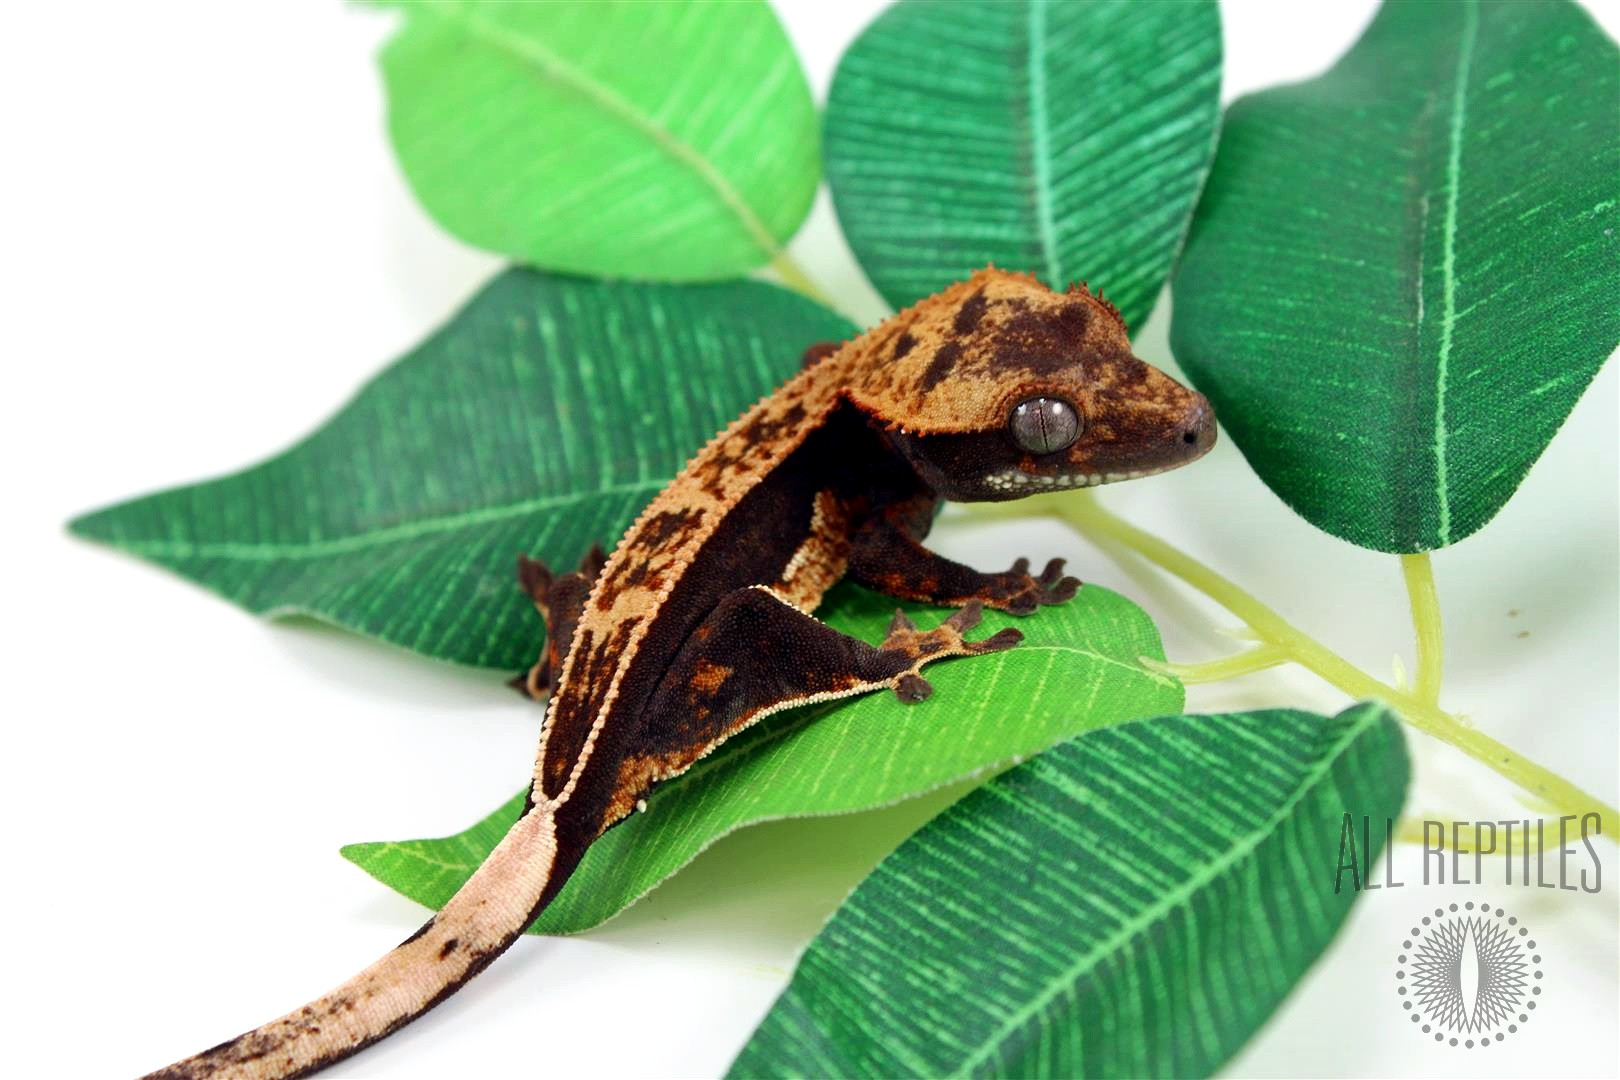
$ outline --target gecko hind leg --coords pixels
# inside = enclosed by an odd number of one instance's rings
[[[773,589],[756,585],[729,593],[689,638],[643,712],[647,727],[637,735],[637,750],[624,760],[615,783],[614,806],[606,816],[607,824],[626,816],[654,785],[677,776],[728,739],[764,717],[792,707],[890,689],[906,704],[929,698],[932,688],[920,673],[924,665],[951,657],[990,653],[1013,647],[1023,636],[1010,627],[973,642],[965,636],[980,621],[981,605],[972,602],[929,630],[921,630],[906,615],[897,612],[882,643],[876,646],[841,632],[794,607]]]
[[[544,563],[521,554],[518,558],[518,574],[520,584],[545,622],[547,634],[546,643],[535,663],[524,673],[510,680],[508,685],[538,702],[549,694],[552,672],[560,672],[589,593],[607,558],[600,545],[593,545],[582,559],[576,571],[554,576]]]

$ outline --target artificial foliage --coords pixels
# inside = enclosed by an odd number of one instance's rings
[[[78,518],[73,531],[169,567],[259,614],[305,614],[441,659],[514,671],[533,662],[544,628],[516,581],[519,553],[569,568],[594,544],[608,546],[707,438],[797,369],[806,342],[843,339],[855,329],[846,320],[793,293],[758,281],[680,286],[606,282],[513,268],[493,279],[441,328],[379,375],[323,427],[289,450],[241,473],[148,496]]]
[[[1174,269],[1173,350],[1263,481],[1315,526],[1365,547],[1402,554],[1420,648],[1412,682],[1376,680],[1192,557],[1072,492],[1046,509],[1201,590],[1244,622],[1253,648],[1201,666],[1165,663],[1155,626],[1129,598],[1092,585],[1027,619],[1018,648],[929,668],[938,696],[911,706],[886,693],[783,712],[702,762],[602,839],[534,931],[582,932],[624,909],[728,831],[777,817],[862,811],[953,784],[987,781],[890,854],[809,947],[790,985],[732,1066],[734,1076],[1208,1075],[1249,1040],[1332,940],[1353,900],[1313,873],[1347,812],[1394,819],[1409,783],[1399,718],[1462,749],[1562,812],[1617,812],[1443,708],[1439,598],[1427,552],[1470,536],[1502,508],[1620,338],[1620,122],[1615,45],[1573,4],[1388,3],[1344,60],[1318,79],[1245,97],[1219,117],[1220,27],[1216,4],[904,2],[883,12],[840,60],[821,127],[788,37],[767,4],[511,4],[438,0],[402,5],[381,62],[392,145],[424,209],[459,238],[517,262],[302,443],[241,474],[141,498],[78,518],[74,531],[164,565],[259,614],[306,613],[438,659],[519,672],[535,658],[544,628],[514,574],[519,552],[565,567],[617,535],[706,439],[799,368],[805,347],[855,333],[786,253],[826,167],[839,222],[868,279],[898,308],[992,261],[1061,287],[1085,279],[1139,324]],[[444,902],[521,811],[521,795],[465,831],[439,839],[351,844],[344,853],[376,878],[431,907]],[[1218,716],[1184,716],[1182,682],[1230,677],[1295,661],[1366,703],[1329,718],[1283,709]],[[852,585],[832,591],[820,614],[837,628],[875,643],[893,608]],[[802,294],[737,275],[764,266]]]
[[[1397,721],[1380,705],[1360,705],[1331,718],[1289,710],[1162,718],[1119,725],[1070,741],[988,782],[919,830],[863,882],[804,954],[790,983],[730,1070],[733,1078],[836,1076],[1193,1076],[1214,1072],[1257,1029],[1336,934],[1355,897],[1323,888],[1318,855],[1335,849],[1345,813],[1381,821],[1400,812],[1409,766]]]
[[[1361,546],[1388,552],[1423,552],[1464,540],[1505,505],[1620,339],[1620,52],[1583,11],[1564,3],[1508,4],[1463,2],[1387,4],[1354,48],[1320,78],[1244,97],[1227,111],[1218,154],[1174,283],[1173,351],[1264,481],[1313,525]]]
[[[733,276],[780,258],[786,240],[804,220],[820,178],[816,112],[803,70],[775,14],[764,0],[703,4],[488,3],[471,0],[431,0],[396,5],[402,24],[380,57],[388,95],[388,129],[406,177],[426,210],[460,239],[525,262],[577,273],[669,280],[708,280]]]
[[[826,170],[842,227],[866,274],[891,305],[899,309],[988,263],[1032,271],[1054,289],[1082,279],[1114,301],[1132,328],[1147,318],[1178,251],[1215,146],[1222,51],[1218,9],[1212,0],[1167,5],[1113,0],[1056,4],[1041,0],[926,0],[891,6],[866,29],[840,60],[826,107]]]

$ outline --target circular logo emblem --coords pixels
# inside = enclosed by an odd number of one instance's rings
[[[1470,902],[1435,908],[1412,926],[1397,958],[1397,990],[1412,1025],[1424,1035],[1454,1047],[1484,1048],[1515,1033],[1533,1017],[1542,988],[1541,958],[1527,928],[1501,908]]]

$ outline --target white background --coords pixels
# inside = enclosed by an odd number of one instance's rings
[[[442,321],[501,264],[448,238],[416,208],[390,157],[373,58],[390,18],[329,4],[221,5],[30,5],[9,14],[0,67],[6,116],[3,456],[6,525],[5,979],[8,1071],[18,1075],[132,1074],[209,1045],[312,997],[395,944],[425,916],[336,855],[344,841],[448,834],[480,817],[526,781],[539,717],[489,673],[448,668],[317,625],[266,624],[161,571],[65,536],[66,518],[116,499],[245,466],[320,423],[367,377]],[[406,1077],[532,1072],[558,1077],[719,1074],[764,1012],[822,919],[922,811],[911,808],[861,818],[759,827],[727,840],[627,915],[579,940],[526,940],[444,1007],[333,1074]],[[1368,895],[1328,955],[1229,1071],[1239,1075],[1614,1074],[1617,848],[1603,840],[1604,894],[1418,887]],[[1507,509],[1479,535],[1435,556],[1449,640],[1446,701],[1519,750],[1616,801],[1617,377],[1610,365]],[[1106,492],[1108,504],[1229,573],[1378,676],[1411,647],[1397,562],[1318,534],[1263,488],[1228,441],[1196,468]],[[1394,946],[1423,906],[1486,895],[1518,912],[1542,940],[1549,988],[1535,1022],[1489,1054],[1432,1047],[1404,1025],[1391,988]],[[1012,553],[1066,554],[1082,576],[1132,594],[1160,620],[1172,658],[1207,659],[1233,647],[1209,629],[1232,621],[1109,561],[1055,524],[990,525],[950,518],[938,535],[947,553],[998,566]],[[1233,2],[1226,3],[1227,96],[1319,72],[1353,41],[1374,5]],[[1409,809],[1468,818],[1523,817],[1518,793],[1448,748],[1414,736],[1418,778]],[[879,4],[781,3],[820,97],[841,51]],[[853,315],[870,320],[881,311],[840,243],[824,197],[793,251]],[[1344,700],[1303,673],[1284,670],[1190,692],[1196,709],[1294,704],[1332,711]],[[1164,304],[1139,336],[1142,355],[1166,366]],[[1598,13],[1613,34],[1620,12],[1611,2]]]

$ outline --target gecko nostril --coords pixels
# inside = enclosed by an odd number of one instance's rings
[[[1199,436],[1196,430],[1187,430],[1183,436],[1183,443],[1190,445],[1195,445],[1198,441]]]

